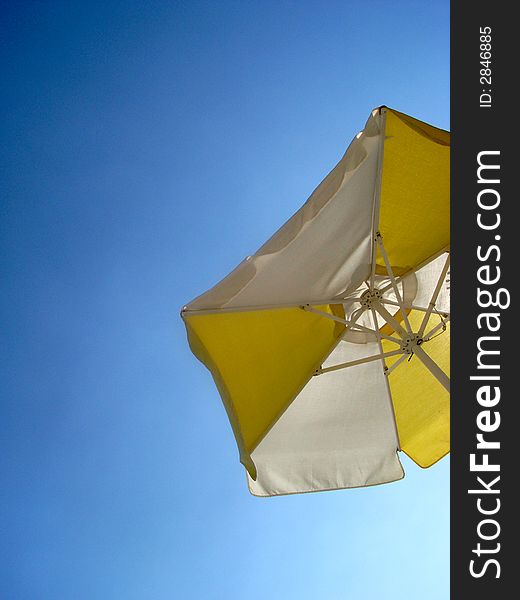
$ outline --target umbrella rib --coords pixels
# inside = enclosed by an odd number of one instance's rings
[[[384,247],[383,241],[380,232],[376,232],[376,240],[379,246],[380,252],[382,256],[385,263],[386,269],[391,281],[394,292],[399,303],[407,331],[411,335],[412,330],[406,314],[403,301],[395,278],[393,272],[388,256]]]
[[[421,361],[431,373],[444,387],[450,393],[450,378],[446,374],[429,355],[425,352],[421,346],[416,346],[414,349],[414,353]]]
[[[357,317],[358,319],[361,315],[360,313],[354,320],[350,320],[342,318],[313,307],[309,305],[302,305],[301,308],[306,311],[313,313],[343,324],[353,329],[355,327],[360,331],[365,332],[374,333],[374,331],[368,328],[363,326],[356,323]]]
[[[381,294],[383,294],[387,291],[393,287],[394,283],[392,281],[385,286],[381,288],[380,289]],[[399,276],[395,277],[394,278],[396,283],[399,283],[403,278]]]
[[[386,109],[381,108],[379,113],[380,119],[380,134],[377,161],[377,176],[374,188],[374,199],[372,221],[372,230],[371,269],[369,289],[374,289],[375,281],[377,254],[377,245],[375,235],[376,230],[379,225],[381,200],[382,178],[386,131]]]
[[[403,354],[402,356],[385,371],[385,375],[388,377],[392,371],[398,367],[407,357],[408,356],[407,354]]]
[[[395,411],[393,403],[389,380],[387,375],[389,371],[383,357],[382,361],[388,400],[393,419],[394,430],[397,443],[397,450],[401,450],[401,446]],[[371,306],[371,312],[374,326],[377,330],[376,334],[380,351],[383,355],[382,335],[378,327],[377,317],[375,308]],[[406,356],[404,353],[403,354],[390,369],[395,368]]]
[[[403,280],[410,275],[416,273],[425,266],[429,264],[434,260],[450,250],[448,245],[438,252],[427,259],[415,267],[406,271],[406,272],[400,275],[395,277],[396,282],[398,283]],[[392,283],[388,284],[379,290],[383,293],[387,291],[392,287]]]
[[[433,335],[442,328],[443,329],[447,328],[446,327],[446,322],[450,320],[448,315],[447,318],[444,319],[434,327],[426,334],[423,337],[425,342],[429,341],[430,337]]]
[[[292,302],[290,303],[285,303],[243,306],[228,306],[209,308],[191,308],[184,306],[181,310],[181,315],[203,315],[225,313],[232,313],[251,312],[261,310],[267,310],[291,308],[302,308],[302,302]],[[305,306],[311,306],[332,305],[352,303],[361,301],[359,297],[347,297],[345,298],[336,298],[306,302]]]
[[[353,320],[342,319],[342,318],[320,310],[308,305],[305,305],[301,307],[304,311],[310,312],[346,325],[350,330],[365,333],[377,334],[376,330],[364,326],[356,323],[357,319],[362,315],[360,314]],[[380,336],[401,346],[402,340],[394,337],[383,334],[379,332]]]
[[[435,288],[433,293],[427,310],[424,316],[418,332],[419,336],[422,336],[426,327],[431,314],[435,307],[436,302],[440,292],[444,283],[445,278],[450,265],[450,254],[448,254],[444,265],[442,270],[440,274]]]
[[[379,336],[394,343],[396,343],[400,345],[402,344],[402,339],[395,338],[395,337],[384,334],[379,330]],[[373,332],[376,333],[376,331]]]
[[[360,359],[339,364],[328,367],[323,367],[316,370],[315,374],[320,375],[324,373],[330,372],[370,362],[377,360],[381,360],[398,354],[402,354],[403,351],[400,349],[389,352],[381,353]]]
[[[394,316],[390,314],[380,302],[374,302],[373,307],[383,318],[385,322],[389,324],[394,328],[395,332],[403,337],[407,337],[407,332],[402,328],[400,323],[396,320]],[[400,311],[404,314],[404,310]]]
[[[403,303],[404,308],[406,309],[415,310],[419,311],[424,312],[428,311],[428,308],[422,307],[417,306],[409,303]],[[399,303],[398,303],[394,301],[388,300],[385,298],[383,298],[379,301],[385,304],[400,307]],[[443,310],[440,314],[444,316],[448,316],[449,314],[448,312],[444,311]]]

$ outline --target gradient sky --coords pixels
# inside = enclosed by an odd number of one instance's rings
[[[2,1],[0,31],[2,75],[1,220],[2,316],[0,454],[0,599],[5,600],[124,600],[209,599],[438,600],[449,597],[449,459],[423,471],[404,457],[405,480],[373,488],[267,499],[250,497],[227,418],[209,374],[189,352],[179,307],[215,283],[268,238],[302,204],[343,153],[374,107],[384,104],[449,129],[449,2],[383,1],[69,1]]]

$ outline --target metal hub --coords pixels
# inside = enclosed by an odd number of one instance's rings
[[[364,292],[359,300],[361,305],[366,308],[371,308],[373,303],[380,300],[383,296],[383,293],[379,289],[375,288],[373,289],[369,289]]]
[[[402,338],[401,350],[406,354],[410,355],[414,353],[415,346],[419,346],[423,343],[423,339],[416,334],[413,335],[410,335]]]

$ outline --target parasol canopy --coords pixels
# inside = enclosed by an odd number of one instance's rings
[[[422,467],[429,467],[449,452],[449,183],[450,133],[389,108],[375,109],[338,164],[320,184],[307,201],[255,254],[246,258],[225,279],[181,309],[191,350],[212,374],[231,423],[251,493],[262,496],[368,486],[395,481],[405,476],[397,452],[402,451]]]

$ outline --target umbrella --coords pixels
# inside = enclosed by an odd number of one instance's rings
[[[405,475],[398,454],[404,452],[421,467],[429,467],[449,452],[449,175],[450,133],[384,106],[374,110],[341,159],[304,204],[255,254],[246,258],[224,279],[181,310],[192,352],[210,370],[232,425],[251,494],[265,496],[368,486],[396,481]]]

